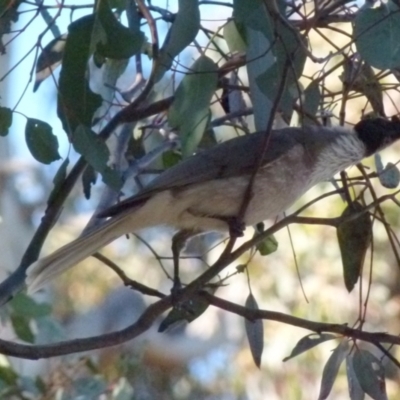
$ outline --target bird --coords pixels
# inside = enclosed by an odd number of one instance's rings
[[[380,118],[363,119],[353,126],[345,127],[338,126],[328,127],[318,126],[290,127],[270,131],[266,141],[264,131],[236,137],[199,152],[161,173],[139,192],[99,214],[106,219],[102,225],[88,234],[77,238],[49,255],[34,262],[26,271],[26,281],[28,292],[32,293],[47,285],[49,281],[119,237],[147,228],[162,225],[170,226],[182,232],[201,233],[211,231],[230,231],[239,215],[242,203],[252,175],[257,167],[251,189],[251,195],[242,219],[244,226],[250,226],[277,216],[286,210],[314,185],[331,179],[339,172],[392,144],[400,138],[400,119],[395,116],[390,119]]]

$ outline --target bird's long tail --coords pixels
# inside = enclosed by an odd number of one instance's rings
[[[138,226],[132,226],[132,222],[127,220],[129,216],[123,215],[118,218],[113,218],[103,224],[102,226],[85,236],[80,237],[46,257],[40,259],[34,263],[28,268],[27,273],[26,282],[28,286],[28,292],[32,293],[40,289],[56,276],[88,257],[104,246],[110,243],[120,236],[144,227]]]

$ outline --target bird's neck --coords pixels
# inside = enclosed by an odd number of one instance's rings
[[[313,181],[316,183],[327,180],[339,172],[361,161],[365,156],[366,152],[366,148],[362,141],[353,133],[340,133],[336,139],[322,150],[318,157],[315,164],[313,176],[314,177]]]

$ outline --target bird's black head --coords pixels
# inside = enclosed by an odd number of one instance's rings
[[[400,139],[400,119],[397,117],[392,117],[390,121],[383,118],[374,118],[362,120],[355,125],[354,129],[359,137],[365,145],[367,150],[367,156],[371,155],[376,152],[386,147]]]

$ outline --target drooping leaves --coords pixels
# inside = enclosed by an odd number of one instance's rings
[[[360,385],[354,370],[353,363],[353,356],[350,354],[346,356],[346,373],[347,377],[350,400],[364,400],[365,396],[365,394]]]
[[[234,5],[234,16],[236,21],[244,25],[247,48],[246,56],[247,60],[246,66],[249,79],[250,90],[254,111],[256,130],[264,130],[269,120],[272,106],[278,95],[278,89],[284,77],[285,85],[280,97],[280,106],[286,119],[290,119],[293,109],[293,104],[300,94],[298,88],[297,81],[304,67],[306,56],[304,49],[306,42],[295,30],[290,28],[280,20],[275,17],[271,17],[262,1],[252,2],[250,3],[244,0],[235,0]],[[286,18],[283,13],[281,18]]]
[[[258,368],[260,368],[262,355],[264,346],[264,333],[263,320],[259,319],[252,321],[245,318],[245,328],[252,356],[255,363]],[[250,293],[245,302],[245,307],[254,310],[258,310],[259,308],[257,303],[252,293]]]
[[[140,30],[139,23],[135,28],[137,29],[129,29],[121,24],[115,17],[107,1],[103,0],[99,2],[99,7],[97,16],[98,18],[97,22],[100,23],[104,32],[105,38],[97,44],[97,52],[104,57],[115,59],[127,59],[138,53],[143,45],[144,35]]]
[[[271,51],[267,51],[271,48],[272,43],[270,39],[271,35],[271,28],[269,19],[263,4],[259,0],[251,3],[245,0],[236,0],[234,3],[234,17],[236,22],[243,25],[245,33],[247,47],[246,56],[246,67],[249,81],[250,93],[254,111],[254,119],[256,130],[260,131],[266,129],[269,119],[272,107],[272,103],[271,98],[267,95],[268,89],[268,82],[261,81],[257,81],[257,78],[267,71],[275,62],[275,58]]]
[[[176,91],[174,100],[168,112],[168,120],[171,127],[178,129],[181,136],[182,150],[184,156],[191,155],[196,148],[203,135],[209,120],[210,116],[209,110],[211,98],[217,87],[218,76],[216,64],[209,58],[205,56],[200,56],[192,66],[189,73],[185,76]]]
[[[294,348],[289,356],[283,359],[284,362],[290,359],[295,357],[300,354],[326,341],[336,339],[337,336],[330,334],[316,334],[314,333],[301,338],[298,342]]]
[[[70,136],[80,124],[90,127],[92,123],[92,118],[94,113],[101,104],[101,97],[90,90],[87,78],[87,63],[93,51],[92,46],[93,41],[96,43],[102,39],[101,37],[93,38],[93,32],[95,19],[95,15],[90,15],[81,18],[71,23],[68,29],[69,33],[66,42],[59,81],[59,89],[57,110],[64,129]]]
[[[52,127],[47,123],[36,119],[28,118],[25,128],[25,137],[28,148],[35,159],[40,162],[45,164],[49,164],[54,161],[55,161],[61,158],[58,152],[58,139],[52,132]]]
[[[386,3],[380,3],[379,7],[370,8],[368,7],[360,9],[355,19],[353,35],[357,49],[361,56],[367,63],[376,68],[383,69],[395,68],[400,66],[400,48],[399,44],[400,30],[400,8],[392,1],[390,0]]]
[[[367,350],[360,349],[356,349],[353,358],[353,364],[354,372],[363,391],[375,400],[388,400],[386,389],[384,369],[380,360]]]
[[[160,50],[158,57],[155,75],[155,82],[159,81],[167,71],[171,68],[174,58],[182,51],[195,39],[200,27],[200,14],[198,0],[179,0],[179,10]]]
[[[372,229],[372,224],[368,213],[361,213],[357,218],[350,218],[354,215],[358,214],[363,210],[363,206],[359,202],[354,202],[346,208],[342,214],[341,218],[345,220],[337,227],[337,236],[341,254],[342,260],[345,286],[350,293],[352,291],[360,276],[366,252],[371,241]]]
[[[70,134],[81,124],[90,127],[92,123],[93,114],[100,106],[102,101],[100,96],[92,92],[88,84],[87,67],[89,59],[94,53],[101,58],[126,59],[139,52],[145,38],[138,25],[136,30],[126,28],[117,21],[109,6],[108,1],[100,1],[97,13],[83,17],[70,24],[62,62],[62,68],[60,74],[59,85],[58,114],[62,122],[64,130]]]
[[[348,342],[344,339],[336,348],[332,353],[324,367],[322,377],[320,391],[319,395],[318,400],[326,400],[330,393],[337,376],[340,366],[346,357],[348,353]]]

